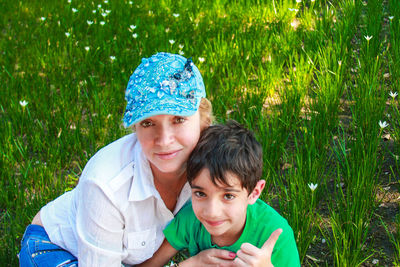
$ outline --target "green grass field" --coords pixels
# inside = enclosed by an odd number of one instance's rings
[[[0,0],[0,153],[0,265],[16,266],[20,240],[26,226],[41,206],[75,186],[88,159],[100,148],[129,132],[122,127],[122,116],[125,106],[124,93],[129,77],[142,58],[160,51],[179,53],[192,58],[203,74],[208,96],[212,102],[217,120],[235,119],[253,130],[263,145],[265,166],[264,175],[267,185],[263,198],[287,218],[295,233],[303,266],[400,266],[400,260],[400,158],[400,111],[398,94],[400,90],[400,0],[288,0],[142,1],[112,0],[8,1]]]

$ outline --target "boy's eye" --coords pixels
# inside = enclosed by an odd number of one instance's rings
[[[224,197],[225,200],[232,200],[236,197],[234,195],[230,194],[225,194]]]
[[[200,191],[196,191],[192,193],[197,197],[202,198],[200,197],[205,197],[205,193],[204,193]]]
[[[187,120],[183,117],[175,117],[175,123],[182,123],[186,121]]]
[[[152,122],[148,120],[143,120],[145,121],[140,122],[140,125],[144,128],[146,128],[151,126],[154,124]]]

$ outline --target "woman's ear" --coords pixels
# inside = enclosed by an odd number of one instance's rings
[[[250,194],[248,198],[248,204],[254,204],[261,194],[265,186],[265,180],[259,180],[256,185],[252,192]]]

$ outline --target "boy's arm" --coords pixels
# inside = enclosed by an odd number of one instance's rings
[[[168,261],[179,251],[174,248],[171,245],[167,240],[168,239],[165,239],[160,247],[154,254],[151,258],[140,264],[135,266],[146,267],[160,266],[161,267],[168,263]]]

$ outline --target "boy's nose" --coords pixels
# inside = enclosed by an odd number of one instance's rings
[[[205,205],[204,209],[204,212],[209,219],[216,218],[220,216],[221,212],[221,207],[219,201],[214,199],[215,200],[211,200]]]

